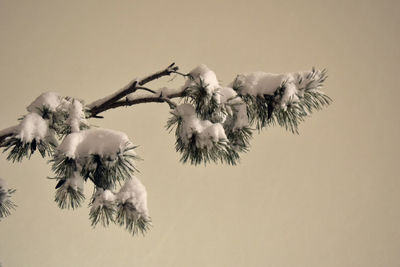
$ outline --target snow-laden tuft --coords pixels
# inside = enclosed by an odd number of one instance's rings
[[[107,156],[114,157],[118,153],[122,151],[127,148],[130,144],[129,139],[126,134],[121,132],[108,129],[98,128],[84,130],[83,131],[72,133],[65,137],[63,141],[58,148],[60,152],[63,152],[65,156],[74,159],[88,156],[94,154],[102,156]]]
[[[207,92],[207,94],[212,95],[212,93],[220,88],[220,86],[216,76],[215,72],[209,69],[205,64],[201,64],[188,73],[192,79],[188,79],[184,85],[184,89],[189,87],[194,86],[201,84],[203,84]]]
[[[139,179],[134,176],[130,177],[132,178],[126,180],[124,185],[122,186],[120,190],[116,195],[116,200],[120,203],[124,204],[127,203],[131,203],[140,214],[148,218],[149,214],[147,204],[147,193],[146,189]]]
[[[48,122],[39,115],[36,113],[29,113],[24,117],[17,130],[17,137],[22,141],[25,143],[29,143],[33,141],[33,140],[40,141],[45,140],[48,135],[49,130],[48,123]]]
[[[255,96],[273,95],[277,90],[283,86],[285,88],[284,93],[281,97],[280,101],[280,105],[284,110],[288,104],[299,102],[299,97],[303,96],[306,87],[311,88],[318,88],[319,78],[323,76],[323,71],[317,70],[312,71],[298,72],[279,74],[260,72],[255,72],[244,74],[239,74],[233,83],[238,93],[244,96],[248,95]]]
[[[96,191],[92,205],[91,211],[92,210],[93,211],[97,209],[97,208],[101,208],[104,206],[110,206],[116,199],[115,194],[111,191],[107,189],[108,190],[106,190],[99,188]]]
[[[178,116],[182,118],[182,122],[179,131],[179,135],[185,144],[189,144],[190,139],[196,134],[196,147],[201,148],[207,147],[209,148],[213,146],[215,142],[223,140],[227,140],[223,126],[219,123],[213,123],[207,120],[202,120],[198,118],[195,110],[192,104],[187,103],[178,106],[173,113]]]
[[[66,179],[64,185],[62,185],[66,188],[70,187],[76,191],[81,190],[79,191],[83,191],[84,187],[84,180],[82,176],[81,176],[79,172],[74,172],[72,176]]]
[[[51,111],[55,111],[58,106],[59,106],[61,102],[61,98],[58,93],[52,92],[45,92],[36,98],[26,109],[30,112],[37,112],[44,107],[48,108]]]

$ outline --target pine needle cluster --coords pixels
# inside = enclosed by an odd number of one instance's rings
[[[89,215],[90,220],[93,227],[100,223],[103,227],[107,227],[111,223],[115,223],[124,228],[133,235],[135,235],[139,233],[144,234],[151,226],[151,218],[146,215],[140,213],[134,205],[130,202],[125,202],[123,203],[117,199],[110,200],[100,199],[102,198],[101,194],[105,192],[105,191],[99,188],[94,195],[91,204],[92,208],[91,209]],[[113,194],[110,191],[109,194]]]
[[[290,99],[287,105],[282,108],[281,101],[287,87],[287,81],[285,81],[275,90],[273,95],[242,95],[240,96],[246,104],[248,116],[252,125],[255,125],[258,130],[260,130],[267,126],[276,124],[294,133],[298,133],[298,127],[301,122],[315,110],[319,110],[330,104],[332,100],[320,90],[327,77],[327,73],[325,69],[321,71],[314,69],[304,77],[301,75],[297,75],[294,82],[298,88],[297,99]],[[233,90],[240,91],[241,84],[235,81],[233,84]]]
[[[12,202],[10,198],[12,194],[16,191],[15,189],[11,189],[5,190],[4,188],[0,187],[0,220],[10,215],[11,214],[11,210],[16,210],[14,209],[18,206]]]

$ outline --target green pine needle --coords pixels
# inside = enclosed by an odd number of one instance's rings
[[[108,227],[111,222],[114,222],[114,218],[115,212],[114,203],[107,201],[108,202],[102,205],[101,205],[94,209],[93,208],[90,210],[89,217],[91,221],[91,225],[94,227],[100,222],[103,227]]]
[[[71,209],[69,208],[75,209],[81,206],[82,202],[85,198],[84,194],[82,193],[80,189],[75,190],[69,186],[65,187],[66,186],[61,186],[61,187],[57,189],[55,196],[55,201],[58,205],[59,208],[64,209]]]
[[[138,171],[134,165],[132,160],[137,160],[141,158],[130,152],[136,147],[131,146],[127,146],[122,152],[118,153],[115,158],[107,157],[102,157],[98,155],[92,155],[84,160],[82,164],[82,168],[81,175],[86,179],[88,178],[92,180],[97,187],[105,189],[111,188],[115,187],[117,183],[119,184],[130,177],[133,172]]]
[[[18,206],[10,200],[11,194],[12,194],[17,190],[13,189],[8,189],[7,191],[0,189],[0,219],[4,218],[10,215],[11,214],[11,210],[16,210],[14,209]]]
[[[231,145],[236,151],[241,152],[248,152],[250,144],[250,140],[252,137],[252,129],[248,127],[242,127],[244,128],[233,129],[227,130],[229,129],[225,129],[226,134],[229,141]]]
[[[195,108],[196,112],[202,120],[209,120],[213,122],[220,122],[225,115],[226,115],[226,111],[223,105],[218,102],[217,97],[218,91],[215,91],[211,94],[208,93],[206,89],[207,86],[201,78],[199,82],[195,81],[195,85],[191,86],[186,89],[186,101],[190,102]]]
[[[286,82],[283,82],[279,88],[274,93],[274,95],[255,96],[249,95],[242,95],[240,96],[246,104],[248,116],[252,125],[255,125],[258,130],[260,130],[267,126],[278,124],[280,126],[294,133],[298,133],[298,127],[301,122],[315,110],[320,110],[324,107],[329,105],[332,101],[330,97],[324,94],[320,89],[327,77],[327,70],[317,71],[314,67],[311,72],[305,77],[305,81],[299,74],[295,82],[300,86],[298,97],[299,101],[289,103],[284,110],[280,105],[281,99],[285,92],[286,87]],[[240,89],[239,85],[234,83],[234,88],[236,91]]]
[[[34,139],[30,142],[24,142],[20,139],[14,136],[7,138],[0,144],[0,147],[5,147],[3,153],[9,150],[9,154],[6,159],[15,162],[21,162],[25,158],[30,159],[31,156],[37,149],[43,158],[47,155],[47,156],[51,156],[56,145],[52,142],[49,142],[41,140],[39,142]]]
[[[212,147],[208,147],[206,146],[201,148],[197,147],[196,142],[196,135],[193,135],[187,144],[182,141],[181,137],[178,134],[175,146],[176,147],[176,151],[182,154],[181,158],[181,162],[185,163],[189,161],[191,164],[196,165],[203,163],[216,162],[226,163],[230,165],[236,165],[239,159],[239,155],[235,149],[231,146],[227,140],[222,140],[213,143]]]
[[[117,212],[115,222],[121,226],[125,226],[125,229],[133,235],[137,235],[140,230],[142,236],[150,228],[151,224],[151,219],[146,216],[144,216],[138,212],[133,204],[128,202],[123,203],[119,203],[117,206]]]

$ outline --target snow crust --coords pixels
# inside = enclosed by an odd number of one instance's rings
[[[59,106],[61,102],[61,98],[58,93],[52,92],[47,92],[43,93],[34,100],[27,108],[28,112],[37,112],[41,108],[46,107],[51,111],[55,111],[58,106]]]
[[[108,129],[98,128],[95,128],[72,133],[65,137],[63,141],[57,149],[62,152],[68,157],[73,159],[78,158],[85,157],[94,154],[98,155],[103,156],[115,157],[117,153],[123,151],[130,143],[129,139],[126,134],[121,132]]]
[[[213,146],[215,142],[223,140],[227,140],[223,126],[219,123],[213,123],[207,120],[202,120],[198,118],[194,108],[192,104],[185,103],[178,106],[174,111],[176,115],[182,117],[182,123],[179,129],[179,135],[184,143],[188,144],[193,135],[196,135],[196,146],[200,148],[208,147],[209,148]]]
[[[49,129],[48,125],[48,121],[44,120],[41,116],[36,113],[28,113],[24,118],[18,127],[17,133],[17,137],[21,139],[24,143],[28,143],[33,141],[34,139],[37,141],[45,140],[48,135]]]
[[[121,187],[120,191],[116,194],[116,198],[118,202],[123,203],[131,203],[141,215],[148,217],[149,214],[147,204],[147,193],[146,189],[139,179],[134,176],[133,175],[130,179],[126,180],[124,185]]]

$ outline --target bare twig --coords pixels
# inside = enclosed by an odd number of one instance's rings
[[[138,104],[147,103],[162,103],[167,102],[170,106],[171,104],[171,99],[183,97],[185,94],[185,90],[181,90],[183,91],[165,96],[146,96],[133,99],[130,99],[126,98],[125,100],[121,100],[113,103],[107,106],[107,108],[98,112],[97,114],[103,112],[107,110],[125,106],[130,106]],[[172,102],[174,106],[176,104]]]
[[[157,72],[142,79],[138,83],[139,85],[143,85],[156,79],[160,78],[164,76],[169,76],[170,74],[175,72],[179,70],[179,67],[174,65],[176,64],[174,63],[172,63],[165,69],[161,71]]]
[[[133,81],[131,84],[121,91],[103,102],[97,105],[89,105],[90,109],[90,117],[96,117],[100,113],[112,108],[116,108],[115,103],[120,103],[122,98],[134,92],[139,89],[148,91],[155,94],[156,92],[146,87],[143,87],[145,84],[164,76],[168,76],[172,73],[177,73],[179,67],[172,63],[165,69],[150,75],[138,81],[138,80]],[[119,104],[116,106],[124,106]],[[121,102],[126,103],[126,100]],[[156,102],[161,102],[159,101],[153,101]],[[178,74],[185,75],[180,73]],[[95,103],[99,101],[95,101]]]

